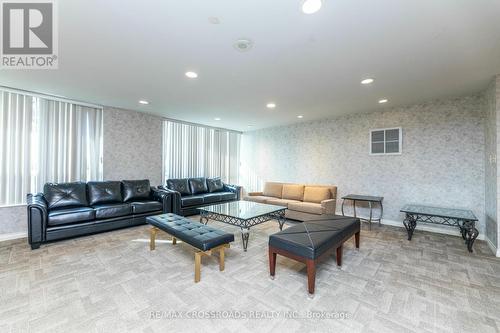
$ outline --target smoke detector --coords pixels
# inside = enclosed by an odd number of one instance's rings
[[[247,39],[238,39],[233,45],[235,49],[241,52],[246,52],[250,50],[253,46],[253,42],[251,40]]]

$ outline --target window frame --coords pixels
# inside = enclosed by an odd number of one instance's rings
[[[401,155],[402,153],[402,127],[391,127],[387,128],[384,128],[370,129],[369,134],[369,155],[372,156],[394,156]],[[387,153],[386,150],[386,143],[388,142],[386,139],[386,132],[390,130],[398,130],[398,152],[394,153]],[[373,143],[372,140],[372,133],[375,132],[381,132],[379,131],[383,131],[384,135],[384,142],[383,140],[384,148],[384,152],[382,153],[373,153],[372,150]],[[388,141],[391,142],[396,142],[394,141]]]

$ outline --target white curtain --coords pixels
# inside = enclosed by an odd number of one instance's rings
[[[236,132],[222,130],[170,121],[164,121],[163,146],[163,155],[164,179],[195,177],[220,177],[225,183],[238,183],[240,152],[240,144],[241,134]]]
[[[31,96],[5,91],[1,91],[0,116],[0,189],[0,205],[24,204],[26,194],[41,191],[45,182],[60,182],[98,180],[102,180],[102,109],[83,106],[72,103]]]
[[[31,138],[33,119],[33,97],[0,91],[0,189],[0,205],[23,203],[26,194],[31,190],[31,181],[30,177],[31,171],[32,151]]]

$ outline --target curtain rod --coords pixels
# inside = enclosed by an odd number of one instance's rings
[[[187,125],[201,127],[218,130],[230,132],[233,132],[239,134],[243,134],[243,132],[241,131],[234,130],[218,127],[211,126],[202,124],[196,123],[180,120],[170,118],[166,117],[163,117],[159,116],[163,119],[172,122],[179,123]]]
[[[50,99],[62,102],[66,102],[79,105],[84,106],[95,108],[103,109],[103,106],[101,105],[85,102],[64,97],[50,94],[31,91],[15,88],[7,87],[0,84],[0,90],[2,90],[13,93],[18,93],[35,97]]]

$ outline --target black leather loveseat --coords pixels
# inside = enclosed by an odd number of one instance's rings
[[[28,241],[32,249],[38,248],[42,243],[86,234],[90,234],[119,228],[144,224],[147,216],[171,212],[171,194],[151,187],[149,180],[124,180],[122,181],[106,181],[82,183],[78,182],[56,184],[52,183],[45,184],[43,193],[33,194],[28,194],[27,199],[28,231]]]
[[[240,200],[241,186],[225,184],[220,178],[209,178],[199,177],[197,178],[168,179],[165,186],[159,186],[160,189],[172,194],[172,213],[185,216],[200,214],[199,213],[198,207],[214,204]]]

